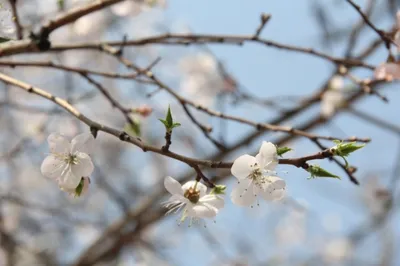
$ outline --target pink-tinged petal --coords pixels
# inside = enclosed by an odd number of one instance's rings
[[[396,26],[397,30],[400,30],[400,11],[397,11],[396,16]]]
[[[374,72],[374,75],[376,79],[385,79],[387,80],[400,79],[400,65],[395,63],[384,63],[377,67]]]
[[[397,31],[394,37],[394,40],[393,40],[395,44],[397,46],[397,50],[399,53],[400,49],[400,31]]]
[[[59,180],[59,185],[61,189],[68,191],[74,191],[79,184],[81,180],[82,176],[78,176],[74,175],[73,171],[70,168],[63,172],[63,173]]]
[[[41,171],[43,175],[49,178],[56,179],[60,178],[67,165],[61,158],[52,154],[45,158],[41,166]]]
[[[256,195],[254,194],[252,180],[248,179],[247,180],[245,179],[240,182],[233,190],[231,194],[231,199],[234,204],[241,206],[249,206],[253,204],[256,199]]]
[[[197,181],[196,190],[200,192],[200,197],[201,197],[205,196],[207,191],[207,187],[203,184]],[[184,193],[191,188],[194,188],[196,183],[196,181],[188,181],[182,186],[183,192]]]
[[[80,152],[84,153],[89,154],[92,152],[94,146],[94,142],[95,140],[92,134],[90,133],[82,133],[73,138],[71,142],[71,153]]]
[[[257,163],[256,157],[246,154],[237,158],[234,162],[232,166],[231,171],[232,175],[239,179],[239,180],[246,179],[252,172]]]
[[[91,175],[94,169],[94,166],[92,162],[90,156],[85,153],[78,153],[76,154],[77,160],[77,164],[72,164],[71,167],[73,174],[80,177],[89,176]]]
[[[199,202],[205,204],[207,204],[215,208],[220,209],[224,207],[224,200],[222,197],[215,195],[207,195],[201,198],[200,198]]]
[[[63,136],[59,134],[55,133],[53,133],[49,135],[47,139],[48,141],[51,153],[63,154],[68,153],[70,148],[70,144],[68,140]]]
[[[181,184],[173,178],[169,176],[166,176],[164,180],[164,185],[166,189],[170,194],[174,195],[176,195],[174,194],[183,196],[183,190]]]
[[[197,204],[192,207],[193,208],[188,208],[188,216],[192,217],[205,218],[211,218],[216,216],[218,212],[218,209],[202,204]]]
[[[278,159],[276,146],[273,143],[269,142],[263,141],[259,151],[259,154],[256,156],[261,168],[263,169],[270,170],[274,170],[278,164]]]

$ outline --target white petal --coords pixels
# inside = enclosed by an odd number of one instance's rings
[[[231,199],[234,204],[241,206],[249,206],[253,204],[256,198],[254,194],[252,180],[248,179],[245,179],[240,182],[233,190],[231,194]]]
[[[179,195],[183,195],[183,190],[181,184],[177,181],[171,177],[170,176],[166,176],[164,180],[164,185],[166,189],[169,193],[173,195],[175,194]]]
[[[78,153],[76,154],[78,163],[71,166],[72,171],[75,176],[79,177],[83,177],[90,176],[92,173],[94,169],[94,167],[90,157],[85,153]]]
[[[65,162],[58,157],[52,154],[45,158],[41,166],[41,171],[43,175],[49,178],[55,179],[60,178],[67,165]]]
[[[68,140],[63,136],[59,134],[55,133],[53,133],[49,135],[47,139],[49,144],[50,150],[53,153],[58,153],[60,154],[67,153],[69,152],[70,144]]]
[[[286,186],[286,182],[282,179],[276,176],[269,176],[268,178],[271,183],[270,186],[271,186],[275,189],[284,189]]]
[[[65,171],[59,180],[59,185],[61,189],[64,189],[68,191],[73,190],[77,189],[76,188],[79,184],[81,180],[82,176],[75,176],[71,169],[67,169],[69,170]]]
[[[207,187],[203,184],[197,181],[196,190],[200,192],[200,197],[201,197],[205,196],[207,191]],[[194,188],[196,181],[188,181],[182,186],[183,192],[183,193],[187,190],[191,188]]]
[[[193,208],[188,208],[188,216],[202,218],[211,218],[216,216],[219,210],[211,206],[209,206],[202,204],[197,204],[192,207]]]
[[[261,168],[268,170],[274,170],[278,164],[278,159],[276,146],[273,143],[264,141],[263,142],[260,148],[259,153],[257,156],[258,161],[261,166]]]
[[[285,195],[285,189],[275,189],[271,186],[264,191],[263,191],[260,193],[263,199],[267,201],[277,201],[282,199]]]
[[[83,133],[78,135],[72,139],[71,144],[71,153],[79,152],[83,152],[84,153],[89,154],[92,152],[94,144],[94,140],[95,140],[92,134],[90,133]]]
[[[252,172],[254,167],[257,163],[256,157],[246,154],[237,158],[234,162],[232,166],[231,171],[232,175],[239,179],[239,180],[247,178],[251,173]]]
[[[215,208],[220,209],[224,207],[224,200],[222,197],[215,195],[207,195],[201,198],[200,198],[199,202],[201,203],[210,205],[214,207]]]

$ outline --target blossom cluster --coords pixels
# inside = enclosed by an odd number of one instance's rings
[[[231,199],[234,204],[241,206],[252,206],[259,196],[266,201],[275,201],[280,200],[284,197],[286,184],[284,180],[276,176],[275,168],[278,164],[278,155],[276,146],[273,143],[264,141],[257,155],[253,156],[246,154],[239,157],[234,161],[231,170],[232,175],[238,179],[238,184],[233,190],[231,194]],[[213,190],[207,195],[207,187],[198,181],[190,181],[181,186],[179,182],[169,176],[164,179],[165,188],[172,195],[163,205],[169,209],[168,213],[176,213],[182,210],[181,223],[188,217],[191,225],[194,220],[205,218],[214,218],[224,206],[224,200],[218,190]]]

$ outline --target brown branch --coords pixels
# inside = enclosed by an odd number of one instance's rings
[[[364,20],[367,25],[373,30],[377,33],[384,42],[388,50],[389,48],[390,50],[390,44],[395,42],[388,36],[386,32],[377,28],[369,19],[367,15],[362,11],[360,6],[355,3],[351,0],[346,0],[361,16]]]
[[[37,61],[33,62],[15,61],[0,61],[0,66],[4,66],[12,68],[19,67],[39,67],[56,69],[64,71],[72,72],[78,74],[87,74],[106,77],[116,79],[134,79],[139,82],[144,83],[149,83],[149,80],[139,80],[138,78],[140,74],[138,73],[126,74],[122,74],[110,72],[91,70],[84,68],[73,67],[67,66],[60,64],[55,63],[51,61]]]
[[[9,0],[10,5],[11,7],[13,18],[14,23],[16,28],[17,39],[21,40],[23,37],[23,31],[22,27],[20,23],[19,16],[17,10],[17,5],[16,7],[17,0]]]

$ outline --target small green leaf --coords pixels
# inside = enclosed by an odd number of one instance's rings
[[[288,147],[277,147],[277,155],[281,157],[282,157],[283,154],[287,152],[294,150]]]
[[[169,105],[168,110],[165,119],[159,119],[164,125],[167,131],[172,131],[172,129],[178,127],[182,125],[179,123],[174,123],[172,116],[171,110]]]
[[[75,192],[75,196],[79,197],[81,195],[84,185],[84,178],[81,178],[81,180],[77,187],[76,186]]]
[[[65,1],[63,0],[57,0],[57,4],[58,8],[60,11],[64,10],[65,6]]]
[[[0,43],[2,43],[10,41],[11,39],[3,37],[0,37]]]
[[[225,192],[226,186],[224,185],[217,185],[211,190],[210,194],[214,194],[217,195],[221,194],[225,194]]]
[[[319,177],[327,177],[341,179],[340,177],[331,173],[320,167],[316,165],[310,165],[307,170],[311,175],[308,179]]]
[[[166,128],[167,130],[169,127],[169,125],[167,121],[162,119],[159,119],[159,121],[161,121],[164,125]]]
[[[339,156],[343,157],[347,156],[351,153],[359,149],[363,148],[366,144],[358,144],[355,142],[349,142],[345,143],[337,140],[333,142],[337,145],[333,147],[332,146],[331,150],[333,154]]]
[[[179,123],[174,123],[171,128],[175,128],[181,126],[181,124]]]
[[[173,126],[173,120],[170,107],[169,105],[166,117],[166,120],[170,128],[171,127]]]
[[[132,119],[134,123],[126,123],[124,127],[124,131],[130,135],[133,136],[141,136],[141,124],[139,120],[134,118],[135,119]]]

